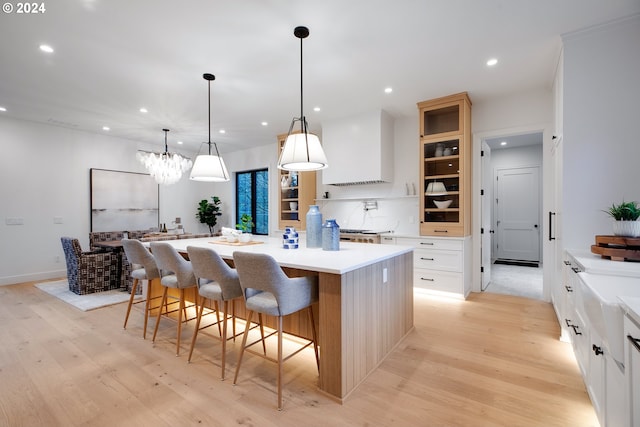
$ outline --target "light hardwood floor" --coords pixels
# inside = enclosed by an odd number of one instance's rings
[[[415,295],[415,329],[341,406],[317,391],[317,373],[311,352],[296,356],[285,364],[283,412],[276,411],[275,364],[247,354],[236,386],[231,385],[239,342],[229,342],[227,381],[220,381],[220,342],[204,334],[199,336],[191,365],[185,362],[192,329],[186,326],[181,357],[174,356],[175,324],[162,321],[155,346],[142,338],[142,310],[133,309],[126,332],[122,327],[126,303],[84,313],[28,284],[0,287],[0,426],[401,426],[598,426],[596,418],[569,345],[558,341],[559,329],[550,303],[499,294],[472,294],[467,302]]]

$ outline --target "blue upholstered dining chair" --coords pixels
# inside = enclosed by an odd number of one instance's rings
[[[146,338],[148,319],[150,311],[158,307],[153,307],[150,305],[152,300],[160,297],[152,298],[152,283],[160,281],[160,273],[154,256],[140,241],[133,239],[122,239],[122,243],[126,258],[132,266],[131,275],[133,281],[131,289],[131,293],[125,317],[123,328],[126,329],[127,323],[137,290],[138,284],[142,281],[147,281],[147,290],[143,301],[139,301],[145,303],[144,315],[143,338]]]
[[[162,314],[163,308],[167,314],[178,311],[176,357],[179,355],[182,323],[192,319],[187,319],[185,303],[185,290],[196,287],[196,281],[191,263],[180,255],[175,248],[168,243],[164,242],[151,242],[150,246],[161,274],[161,278],[160,283],[163,288],[163,295],[154,330],[153,339],[154,344]],[[179,308],[176,310],[169,311],[167,301],[169,287],[179,291]]]
[[[227,337],[227,327],[229,316],[229,301],[231,303],[232,336],[235,340],[236,333],[235,310],[235,303],[237,299],[242,297],[242,290],[238,276],[237,271],[229,266],[213,249],[193,246],[188,246],[187,250],[197,282],[198,292],[201,302],[197,315],[197,319],[188,359],[190,363],[200,326],[206,299],[213,300],[215,307],[216,322],[205,327],[217,324],[222,344],[221,369],[221,379],[224,380],[225,376],[226,347]],[[223,304],[222,322],[223,322],[222,332],[220,332],[219,303]]]
[[[309,276],[290,278],[286,275],[274,258],[269,255],[236,251],[233,256],[245,300],[245,304],[248,311],[246,325],[233,383],[236,384],[244,352],[248,348],[262,341],[264,352],[264,343],[265,337],[262,333],[262,338],[247,345],[247,339],[253,314],[257,313],[277,317],[277,330],[265,338],[277,333],[277,359],[268,358],[265,350],[263,358],[277,362],[278,367],[277,380],[278,410],[282,410],[282,384],[283,362],[307,347],[313,344],[318,370],[319,363],[317,339],[312,306],[319,298],[317,276]],[[287,357],[283,358],[283,317],[307,308],[313,338]]]
[[[116,289],[120,287],[119,255],[111,252],[83,252],[77,238],[61,237],[61,241],[65,256],[69,289],[73,292],[80,295]]]

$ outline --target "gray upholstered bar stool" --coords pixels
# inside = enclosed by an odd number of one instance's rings
[[[153,343],[155,341],[162,312],[162,306],[167,314],[173,312],[168,310],[167,303],[168,288],[179,289],[179,300],[177,333],[176,356],[179,356],[182,323],[188,321],[185,304],[185,289],[196,287],[196,282],[192,267],[191,262],[183,258],[169,243],[161,242],[150,242],[151,252],[153,253],[161,273],[161,280],[160,282],[163,287],[163,295],[160,309],[159,309],[153,336]],[[183,313],[185,318],[183,321]]]
[[[206,299],[212,300],[215,305],[216,322],[201,328],[203,329],[217,324],[222,344],[221,369],[221,379],[224,380],[225,376],[226,347],[227,337],[227,327],[229,316],[229,301],[231,305],[232,336],[235,340],[236,333],[235,310],[235,301],[242,296],[242,290],[238,276],[237,271],[229,266],[213,249],[200,247],[188,246],[187,251],[192,265],[198,288],[198,293],[201,298],[201,303],[197,313],[197,320],[191,344],[188,360],[190,362],[200,326]],[[223,304],[222,332],[220,334],[220,319],[218,315],[219,309],[218,302]]]
[[[147,289],[144,301],[145,305],[144,314],[144,319],[143,338],[146,338],[148,319],[150,311],[158,307],[150,307],[151,300],[161,298],[159,297],[151,298],[152,282],[160,282],[160,273],[156,263],[155,258],[145,246],[140,241],[132,239],[122,239],[123,248],[127,259],[132,266],[131,276],[133,280],[130,297],[124,322],[123,328],[126,329],[128,320],[136,292],[137,286],[140,281],[147,281]]]
[[[235,265],[239,276],[248,312],[245,331],[234,378],[234,384],[236,384],[244,352],[249,347],[262,341],[264,347],[265,336],[247,345],[247,339],[249,332],[251,319],[254,312],[277,317],[277,330],[267,336],[267,338],[277,332],[277,360],[266,356],[266,352],[262,355],[255,353],[277,363],[278,368],[277,379],[278,410],[282,410],[282,367],[284,362],[310,345],[314,346],[317,367],[319,367],[317,340],[312,304],[318,301],[318,284],[316,276],[310,276],[290,278],[286,275],[274,258],[266,254],[260,254],[244,252],[234,252],[233,256]],[[282,321],[285,316],[307,308],[312,329],[312,339],[300,348],[283,359],[282,351],[283,339]]]

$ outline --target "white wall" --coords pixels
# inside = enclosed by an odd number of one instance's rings
[[[65,263],[60,241],[61,236],[79,237],[83,249],[88,250],[88,234],[90,230],[90,168],[96,168],[135,172],[146,172],[135,158],[136,149],[148,149],[161,150],[159,146],[150,147],[128,140],[3,117],[0,121],[0,147],[3,154],[0,158],[0,245],[0,284],[4,284],[62,276],[65,272]],[[186,231],[206,231],[207,227],[198,223],[195,217],[197,201],[207,196],[207,184],[190,182],[186,176],[182,181],[172,186],[161,186],[159,191],[160,203],[160,221],[169,224],[176,217],[181,217]],[[23,225],[6,225],[6,218],[23,218]],[[62,217],[63,224],[54,224],[53,217]],[[163,137],[159,131],[159,141]]]
[[[638,129],[640,90],[640,14],[620,22],[575,33],[564,37],[563,174],[563,238],[565,247],[588,251],[596,234],[612,234],[611,220],[601,211],[614,203],[633,200],[640,201],[640,139]]]

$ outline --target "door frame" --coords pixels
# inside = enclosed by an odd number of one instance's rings
[[[542,213],[551,210],[555,196],[555,180],[551,158],[551,150],[553,146],[553,128],[551,123],[538,123],[525,126],[491,130],[473,133],[472,156],[472,183],[481,183],[472,187],[472,292],[481,292],[482,277],[481,272],[482,265],[481,254],[481,236],[480,231],[482,220],[480,190],[490,184],[483,183],[482,172],[481,151],[482,141],[507,136],[541,132],[543,136],[543,159],[541,172],[543,176],[542,191]],[[553,260],[548,258],[554,253],[546,239],[542,239],[543,294],[543,299],[549,302],[553,276]],[[543,221],[540,232],[544,236],[547,232],[547,225]]]

